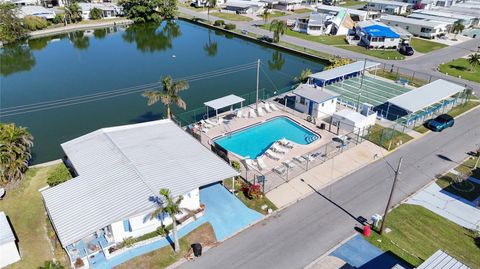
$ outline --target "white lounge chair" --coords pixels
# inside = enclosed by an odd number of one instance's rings
[[[265,103],[264,107],[267,113],[269,113],[273,112],[273,111],[270,106],[269,103]]]
[[[279,146],[281,145],[274,143],[271,147],[271,148],[274,152],[282,154],[286,154],[287,152],[288,151],[283,148]]]
[[[291,160],[286,160],[288,161],[284,161],[283,164],[287,167],[291,169],[297,166],[293,163],[293,161]]]
[[[293,157],[294,160],[302,164],[306,162],[307,161],[304,157],[300,156],[297,156]]]
[[[238,118],[242,118],[243,114],[242,115],[242,110],[241,109],[237,109],[236,113],[236,117]]]
[[[279,156],[274,152],[272,150],[268,149],[265,153],[267,156],[275,160],[280,160],[280,156]]]
[[[245,162],[247,166],[247,168],[252,169],[250,168],[255,168],[255,166],[253,162],[253,160],[249,159],[245,159]]]
[[[269,104],[271,108],[272,109],[275,111],[278,111],[280,109],[274,104],[272,103]]]
[[[283,165],[279,166],[278,166],[273,169],[275,172],[281,175],[285,174],[286,170],[286,167]]]
[[[209,128],[205,127],[201,127],[200,131],[201,129],[201,132],[206,133],[210,130]]]
[[[262,107],[258,106],[257,111],[258,115],[261,117],[266,115],[265,112],[264,112]]]
[[[265,163],[263,159],[260,157],[256,159],[257,161],[258,166],[260,169],[261,170],[266,170],[268,167]]]
[[[211,125],[215,126],[220,124],[221,122],[219,118],[218,120],[214,122],[215,121],[211,121],[208,119],[206,119],[205,122]]]
[[[250,108],[249,113],[249,117],[252,118],[256,118],[257,116],[257,115],[254,109]]]
[[[316,159],[315,157],[309,154],[305,154],[301,156],[306,160],[312,162],[310,161],[315,161]]]
[[[214,126],[208,123],[204,120],[200,120],[200,123],[204,126],[202,127],[211,128]]]
[[[286,139],[285,138],[281,138],[283,139],[279,140],[280,145],[281,145],[287,148],[291,148],[290,149],[294,147],[294,144]]]

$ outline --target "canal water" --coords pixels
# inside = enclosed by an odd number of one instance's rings
[[[119,27],[76,32],[45,38],[30,40],[26,43],[0,48],[0,122],[12,122],[28,128],[35,138],[32,163],[39,163],[63,157],[61,143],[103,127],[143,122],[163,118],[164,109],[161,103],[147,107],[146,99],[140,95],[148,87],[158,82],[162,76],[171,75],[174,79],[190,78],[190,88],[180,94],[187,104],[187,110],[200,109],[205,101],[231,94],[244,95],[254,91],[256,86],[256,71],[254,61],[261,59],[260,88],[272,91],[289,86],[302,69],[310,68],[313,72],[323,70],[323,63],[272,48],[184,21],[156,24],[133,25],[127,28]],[[212,73],[215,69],[226,71]],[[184,112],[174,108],[175,113]]]

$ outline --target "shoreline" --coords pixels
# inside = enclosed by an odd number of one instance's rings
[[[50,36],[74,31],[83,30],[87,30],[99,28],[103,28],[112,26],[117,25],[128,25],[133,23],[133,21],[129,19],[123,18],[114,19],[103,21],[96,21],[89,23],[83,23],[72,24],[64,26],[59,27],[40,30],[35,31],[28,33],[28,38],[32,39]]]

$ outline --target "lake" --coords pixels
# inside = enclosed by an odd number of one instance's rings
[[[158,23],[125,27],[115,27],[78,32],[31,40],[23,44],[18,44],[0,49],[0,122],[12,122],[28,128],[34,137],[33,163],[39,163],[64,157],[60,144],[99,128],[148,121],[163,118],[164,109],[161,103],[148,107],[141,93],[159,81],[162,76],[171,75],[174,79],[189,78],[190,88],[180,94],[187,104],[187,110],[200,109],[205,101],[231,94],[244,95],[254,91],[256,86],[256,72],[254,61],[261,59],[260,88],[270,92],[289,86],[302,69],[309,68],[314,72],[323,70],[323,63],[286,52],[184,21]],[[174,108],[175,113],[184,112]]]

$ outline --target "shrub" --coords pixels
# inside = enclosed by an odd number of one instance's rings
[[[262,194],[261,187],[259,184],[255,184],[243,183],[242,188],[242,190],[245,196],[246,197],[250,199],[256,199],[261,198]]]
[[[217,20],[214,22],[214,26],[221,26],[225,25],[225,24],[224,20]]]
[[[234,24],[226,24],[225,27],[225,29],[229,30],[233,30],[236,29],[236,25]]]
[[[71,175],[67,168],[66,169],[65,165],[61,164],[54,168],[54,169],[48,177],[47,180],[47,184],[52,187],[64,182],[71,178]]]
[[[133,246],[136,242],[136,239],[132,237],[128,237],[124,239],[120,244],[121,248],[126,247],[128,248]]]
[[[240,168],[240,163],[236,161],[232,161],[231,165],[236,171],[240,171],[241,167]]]
[[[64,23],[64,18],[65,18],[64,14],[56,14],[54,18],[52,20],[53,23],[56,24]]]
[[[48,25],[48,23],[46,19],[40,17],[28,15],[29,16],[25,16],[23,20],[24,27],[28,30],[32,31],[39,30],[46,28]]]
[[[102,11],[99,9],[95,7],[94,8],[90,10],[89,18],[92,20],[98,20],[102,18]]]

